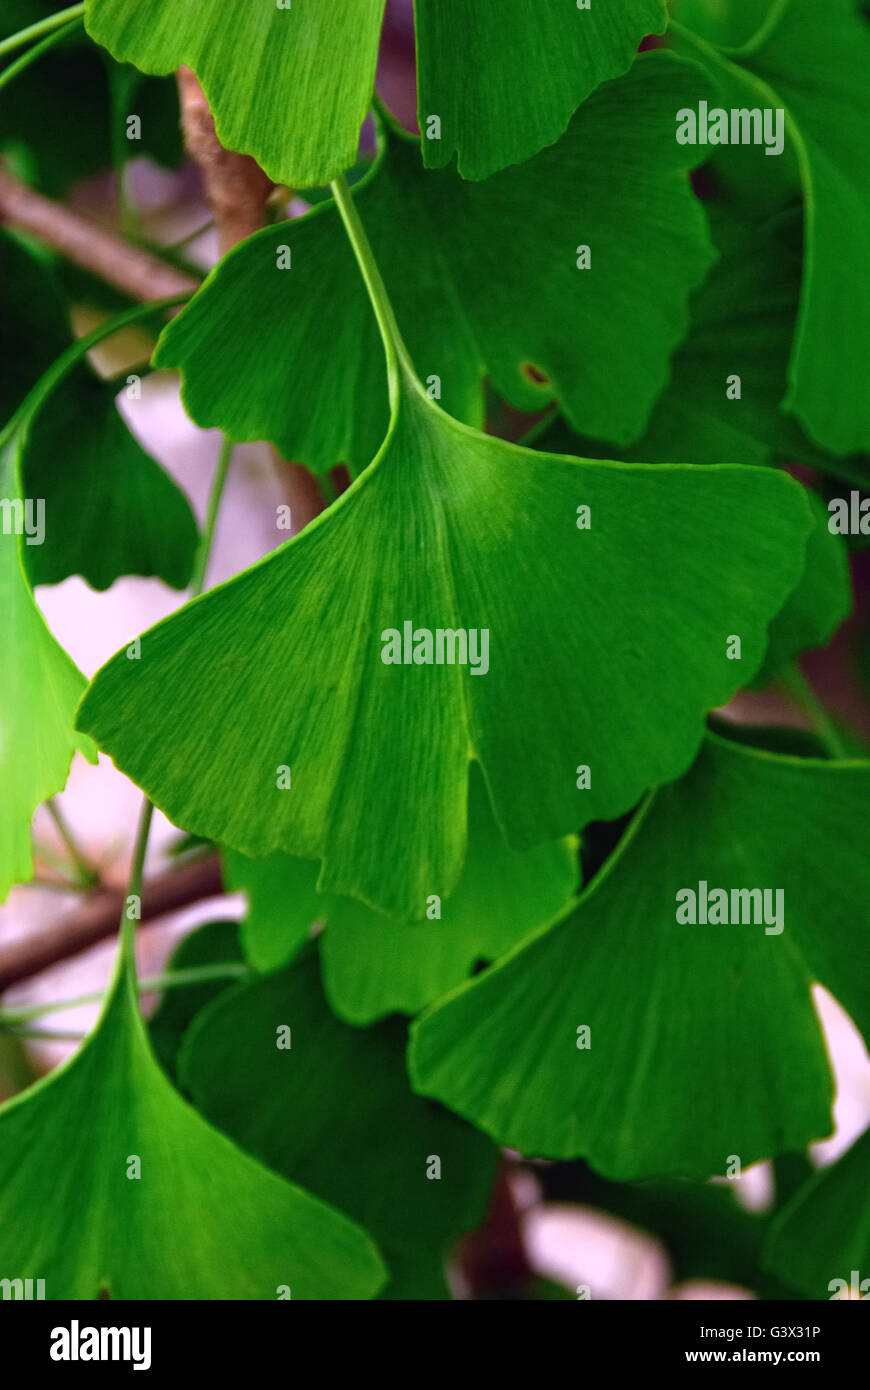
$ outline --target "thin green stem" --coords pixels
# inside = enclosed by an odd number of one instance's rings
[[[115,333],[171,308],[186,302],[190,297],[191,291],[133,307],[120,313],[77,340],[46,370],[0,434],[0,446],[5,445],[19,428],[27,428],[51,393],[88,352]]]
[[[193,596],[199,595],[203,589],[214,537],[216,522],[234,446],[234,442],[225,436],[221,450],[210,492],[204,529],[201,535],[191,587]]]
[[[823,743],[830,757],[836,760],[848,759],[849,753],[832,717],[817,696],[806,676],[795,662],[783,675],[782,680],[792,698],[809,717],[815,731]]]
[[[169,971],[159,975],[140,979],[137,986],[139,994],[157,993],[215,981],[246,978],[251,972],[247,966],[239,962],[225,962]],[[41,1003],[0,1012],[0,1027],[8,1028],[17,1027],[44,1016],[100,1002],[104,996],[104,991],[97,991],[66,1000],[49,1003]]]
[[[44,890],[60,892],[66,894],[87,892],[86,885],[69,879],[63,880],[46,878],[35,874],[28,882],[27,886],[40,888]]]
[[[68,859],[49,846],[39,841],[34,841],[34,851],[35,859],[52,869],[68,883],[70,889],[80,892],[83,886],[77,877],[72,877]]]
[[[86,1035],[80,1032],[68,1030],[49,1030],[24,1028],[10,1030],[13,1037],[23,1040],[34,1041],[68,1041],[81,1042]]]
[[[59,44],[74,32],[78,31],[81,26],[81,19],[77,18],[62,28],[55,31],[21,55],[0,73],[0,90],[40,57],[45,52]]]
[[[84,2],[67,8],[14,33],[0,41],[0,56],[15,49],[38,39],[71,21],[83,18],[85,11]]]
[[[46,808],[51,816],[57,830],[70,855],[82,885],[88,887],[95,885],[99,880],[99,874],[90,863],[79,846],[55,799],[51,799],[46,804]]]
[[[127,969],[129,982],[137,989],[134,944],[136,915],[131,916],[130,900],[134,899],[140,912],[141,904],[144,864],[154,807],[153,803],[146,797],[143,802],[133,854],[128,885],[120,923],[120,970]],[[217,516],[234,444],[226,437],[218,461],[209,498],[205,527],[201,538],[195,573],[192,584],[192,593],[196,597],[202,590],[212,547]]]
[[[173,242],[157,247],[162,253],[172,253],[179,252],[215,226],[214,220],[210,219],[191,232],[187,233],[182,237]]]
[[[144,865],[154,808],[151,800],[145,797],[142,807],[134,847],[124,906],[122,910],[119,928],[122,956],[126,956],[135,974],[133,948],[136,916],[131,916],[130,900],[135,899],[140,908],[141,904]]]
[[[345,177],[343,174],[331,183],[331,189],[366,286],[385,348],[391,408],[395,406],[399,388],[399,367],[412,380],[416,379],[412,362],[403,341],[391,302],[369,241]]]
[[[135,241],[139,234],[139,219],[138,210],[132,196],[128,181],[128,163],[123,160],[115,164],[115,170],[117,201],[121,222],[121,231],[126,240]]]

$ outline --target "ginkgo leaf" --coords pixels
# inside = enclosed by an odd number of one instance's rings
[[[30,584],[57,583],[74,574],[82,574],[96,589],[105,589],[123,574],[155,575],[179,590],[189,583],[197,544],[196,524],[188,501],[161,467],[144,451],[119,414],[115,399],[117,388],[97,377],[83,362],[58,384],[42,405],[21,440],[21,479],[25,497],[43,500],[44,526],[41,542],[24,546],[23,555]],[[4,305],[0,345],[9,367],[0,390],[0,407],[8,420],[45,371],[73,342],[66,313],[51,272],[30,253],[0,233],[0,296]]]
[[[807,499],[813,511],[815,522],[807,544],[803,576],[786,603],[770,624],[768,632],[768,647],[761,670],[746,685],[763,690],[799,654],[825,645],[837,628],[850,615],[853,601],[847,548],[843,537],[829,531],[829,515],[814,492],[806,492]],[[537,448],[553,449],[569,442],[572,434],[557,420],[541,431],[534,431],[529,441]],[[675,437],[682,437],[679,424],[675,421]],[[654,444],[650,451],[654,457],[661,452]],[[666,431],[664,426],[658,444],[663,444]],[[687,412],[683,419],[687,425],[692,412]],[[727,431],[720,436],[723,445],[727,437]]]
[[[184,937],[169,959],[167,970],[174,972],[214,966],[227,966],[227,975],[215,978],[205,979],[163,992],[158,1006],[148,1020],[148,1034],[156,1057],[172,1080],[176,1080],[177,1056],[183,1035],[197,1013],[234,982],[229,970],[236,966],[240,975],[245,969],[240,948],[238,923],[234,921],[213,921],[205,924]]]
[[[787,388],[787,369],[799,303],[803,250],[800,207],[790,207],[760,219],[739,213],[728,203],[714,201],[704,204],[718,258],[703,285],[692,295],[690,333],[672,359],[670,381],[654,407],[642,438],[616,451],[612,444],[578,435],[561,414],[535,428],[527,443],[547,451],[577,452],[589,457],[620,457],[629,461],[768,464],[777,461],[805,463],[847,479],[867,482],[867,458],[829,455],[809,440],[795,420],[781,409]]]
[[[97,590],[107,589],[122,574],[154,575],[178,590],[189,584],[197,547],[197,527],[189,502],[168,475],[143,449],[120,416],[115,400],[116,386],[100,381],[83,367],[68,375],[35,418],[22,458],[22,474],[26,495],[45,499],[45,543],[24,552],[31,584],[58,583],[73,574],[80,574]]]
[[[870,1299],[870,1210],[866,1197],[870,1184],[870,1130],[866,1130],[839,1160],[815,1173],[772,1222],[762,1255],[764,1265],[810,1298]]]
[[[504,0],[496,6],[464,0],[447,7],[438,0],[415,0],[420,128],[424,132],[423,155],[429,168],[443,168],[457,153],[459,173],[468,179],[485,179],[505,166],[520,163],[559,138],[574,111],[599,84],[626,71],[645,35],[664,32],[667,16],[663,0],[558,0],[543,6],[535,0]]]
[[[473,761],[469,768],[467,854],[455,892],[447,899],[432,898],[424,924],[399,924],[352,899],[317,892],[319,863],[279,853],[257,860],[230,850],[223,853],[224,879],[229,890],[245,890],[250,904],[241,928],[245,956],[258,971],[270,971],[288,963],[304,943],[314,922],[329,921],[320,943],[326,993],[335,1012],[351,1024],[367,1024],[394,1012],[415,1013],[467,976],[478,959],[492,960],[566,904],[576,890],[579,872],[577,845],[571,836],[518,854],[509,848],[495,823],[479,768]]]
[[[383,1282],[384,1268],[368,1235],[342,1214],[266,1169],[210,1125],[175,1092],[151,1051],[138,1006],[132,969],[123,963],[118,967],[100,1023],[71,1061],[0,1108],[0,1266],[11,1279],[40,1273],[49,1299],[94,1299],[105,1289],[114,1299],[276,1299],[288,1287],[293,1300],[373,1297]]]
[[[870,54],[870,28],[857,0],[832,0],[821,9],[814,0],[783,0],[767,15],[768,20],[742,48],[719,50],[682,30],[681,47],[743,90],[742,106],[785,110],[786,138],[797,158],[806,205],[804,274],[799,317],[789,365],[786,408],[799,418],[813,439],[836,455],[870,449],[870,407],[863,377],[870,341],[870,290],[853,271],[870,258],[870,167],[866,155],[866,124],[870,114],[870,84],[866,83]]]
[[[450,896],[464,860],[467,763],[472,749],[481,763],[497,821],[515,848],[526,848],[628,810],[646,788],[679,775],[698,752],[706,710],[723,704],[761,665],[767,624],[797,583],[811,517],[797,483],[767,470],[626,465],[544,456],[477,433],[446,416],[410,377],[401,388],[389,436],[373,465],[298,537],[143,635],[137,661],[120,652],[96,677],[80,706],[79,723],[180,827],[253,855],[283,851],[324,861],[318,887],[355,896],[402,921],[423,920],[429,895]],[[392,846],[399,825],[406,854],[397,863]]]
[[[0,423],[9,420],[37,381],[69,344],[70,336],[66,315],[47,268],[5,231],[0,230],[0,298],[4,307],[0,319],[0,349],[4,371],[0,375]]]
[[[225,146],[254,156],[273,181],[295,188],[325,183],[355,163],[360,131],[372,95],[384,0],[300,0],[279,4],[272,0],[244,0],[230,10],[218,0],[86,0],[85,23],[88,33],[120,62],[129,61],[145,72],[163,76],[186,64],[198,75],[214,115],[218,137]]]
[[[829,514],[816,494],[807,493],[816,522],[807,543],[804,575],[780,613],[773,619],[768,632],[768,647],[762,667],[751,683],[753,688],[764,689],[799,654],[824,646],[852,610],[852,592],[848,553],[843,537],[828,530]]]
[[[576,843],[570,837],[518,853],[509,848],[495,823],[479,768],[472,762],[469,774],[467,856],[454,894],[432,905],[429,921],[418,925],[399,925],[351,898],[332,897],[320,946],[325,991],[334,1010],[351,1024],[368,1024],[395,1011],[413,1015],[464,979],[479,960],[493,961],[540,924],[553,918],[577,890],[579,867]]]
[[[601,1172],[621,1180],[667,1174],[701,1177],[724,1172],[734,1155],[745,1166],[758,1159],[799,1150],[831,1130],[831,1076],[809,989],[814,980],[826,985],[870,1037],[870,952],[867,947],[868,875],[864,828],[870,784],[870,762],[824,762],[766,753],[711,735],[690,774],[656,793],[574,911],[423,1016],[413,1028],[409,1068],[415,1085],[521,1152],[556,1157],[584,1156]],[[827,848],[823,861],[807,853],[807,845],[822,840]],[[723,900],[729,916],[721,925],[706,918],[720,916]]]
[[[63,198],[73,184],[106,168],[111,162],[111,134],[109,118],[109,95],[105,57],[81,31],[68,35],[57,50],[44,53],[38,62],[17,76],[14,83],[0,91],[0,148],[25,174],[26,179],[50,197]],[[27,15],[10,13],[9,0],[4,0],[2,14],[4,35],[44,19],[51,11],[51,4],[32,8]]]
[[[12,645],[0,677],[0,898],[4,899],[13,885],[30,879],[34,873],[29,824],[36,807],[64,787],[75,748],[96,759],[90,740],[76,734],[73,725],[75,709],[87,682],[53,637],[32,594],[24,572],[24,549],[39,541],[41,511],[38,498],[25,498],[20,483],[20,456],[26,434],[26,425],[0,436],[0,605],[6,638]]]
[[[68,34],[56,50],[47,52],[0,94],[0,150],[15,161],[16,172],[49,197],[64,198],[74,184],[107,170],[120,152],[128,158],[146,156],[169,168],[177,168],[183,154],[176,80],[151,78],[116,64],[81,31]],[[3,34],[19,26],[6,1],[3,6]],[[135,137],[128,140],[126,115],[136,113],[141,123]],[[45,18],[52,10],[51,0],[40,12],[32,11],[29,23]],[[118,99],[122,92],[135,96],[135,105],[124,109]]]
[[[317,892],[320,863],[278,852],[261,859],[255,859],[237,851],[223,850],[222,861],[224,884],[230,892],[244,892],[248,899],[248,909],[241,926],[241,939],[245,957],[259,972],[271,971],[287,964],[307,939],[313,924],[325,916],[330,899]]]
[[[398,1298],[417,1267],[430,1270],[444,1297],[443,1262],[449,1240],[476,1225],[484,1215],[498,1155],[489,1141],[445,1110],[410,1093],[404,1069],[406,1025],[397,1018],[367,1031],[348,1028],[331,1014],[320,988],[315,950],[286,970],[228,991],[198,1016],[181,1047],[180,1074],[196,1103],[210,1119],[250,1153],[358,1220],[379,1243],[394,1279],[386,1295]]]
[[[478,427],[482,422],[483,374],[517,407],[536,411],[556,394],[577,430],[625,443],[638,437],[667,378],[670,356],[686,333],[689,293],[701,282],[713,258],[703,212],[690,189],[686,171],[700,156],[673,139],[673,111],[708,88],[701,70],[666,53],[643,54],[627,75],[600,88],[577,114],[561,141],[527,164],[479,185],[466,183],[452,172],[424,173],[416,143],[385,119],[377,165],[354,190],[412,357],[428,390],[452,415]],[[375,321],[334,204],[320,204],[304,218],[265,229],[227,255],[184,311],[165,328],[155,355],[156,365],[183,369],[185,406],[199,425],[218,425],[235,440],[270,438],[284,455],[322,471],[342,460],[357,472],[368,463],[387,430],[387,392]]]

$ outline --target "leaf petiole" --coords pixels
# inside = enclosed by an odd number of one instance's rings
[[[69,1030],[48,1030],[23,1028],[11,1030],[11,1036],[24,1041],[68,1041],[81,1042],[86,1035],[80,1032]]]
[[[170,308],[176,307],[189,299],[192,292],[187,291],[141,305],[137,305],[116,315],[77,340],[50,365],[0,433],[0,447],[6,445],[19,429],[28,427],[52,392],[89,351],[117,332]]]
[[[808,716],[815,731],[823,743],[830,757],[835,760],[847,760],[850,755],[832,717],[817,696],[806,676],[795,662],[782,674],[782,681],[793,700]]]
[[[59,835],[67,849],[74,866],[78,882],[83,887],[93,887],[99,882],[100,874],[90,863],[79,846],[72,831],[54,798],[46,802],[46,808],[52,818]]]
[[[330,184],[332,192],[368,292],[385,348],[391,409],[395,407],[399,386],[399,367],[412,379],[416,381],[416,374],[402,337],[391,301],[345,176],[341,175]]]
[[[173,970],[160,975],[139,979],[138,994],[161,993],[171,990],[225,979],[230,980],[246,978],[252,973],[244,963],[226,962]],[[17,1028],[43,1016],[99,1002],[104,998],[103,990],[48,1004],[41,1003],[0,1012],[0,1028]]]
[[[58,45],[74,32],[78,31],[81,25],[81,19],[77,18],[62,28],[56,30],[22,54],[0,73],[0,89],[3,88],[47,51]]]
[[[204,530],[201,537],[194,573],[191,584],[193,597],[199,596],[203,589],[214,536],[217,515],[222,497],[234,446],[233,441],[226,437],[223,442],[209,496]]]
[[[64,25],[83,18],[86,9],[83,2],[53,14],[15,33],[0,41],[0,55],[4,54],[38,39]]]

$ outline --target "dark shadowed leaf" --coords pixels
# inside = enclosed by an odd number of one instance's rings
[[[180,1075],[205,1114],[260,1160],[310,1189],[360,1222],[378,1240],[394,1279],[386,1295],[402,1298],[408,1285],[424,1278],[444,1296],[443,1262],[449,1242],[483,1218],[497,1159],[496,1150],[485,1138],[440,1107],[411,1095],[403,1067],[407,1025],[397,1019],[362,1032],[345,1026],[332,1016],[320,989],[316,951],[311,951],[287,970],[225,993],[198,1018],[183,1044]]]

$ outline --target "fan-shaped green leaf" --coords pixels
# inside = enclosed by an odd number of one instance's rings
[[[22,487],[27,498],[43,500],[44,530],[40,544],[27,544],[22,553],[31,584],[58,583],[73,574],[82,574],[95,588],[105,589],[123,574],[156,575],[175,588],[184,588],[190,579],[198,536],[189,502],[162,469],[142,448],[119,414],[115,400],[117,388],[97,378],[83,362],[56,386],[20,438]],[[50,270],[9,237],[0,233],[0,293],[4,303],[0,347],[9,366],[0,389],[0,405],[7,420],[54,361],[73,342],[66,314]]]
[[[579,869],[577,847],[571,838],[543,844],[520,854],[510,849],[495,823],[478,766],[472,762],[469,774],[468,841],[465,863],[454,894],[437,906],[438,916],[418,925],[399,925],[351,898],[332,898],[320,946],[326,995],[339,1016],[354,1024],[368,1024],[394,1011],[413,1015],[467,977],[476,962],[496,959],[541,923],[551,919],[568,901],[577,888]]]
[[[0,292],[4,311],[0,318],[0,350],[4,369],[0,377],[0,422],[8,421],[42,375],[67,347],[70,340],[67,318],[49,272],[36,258],[5,231],[0,230]]]
[[[33,423],[22,457],[22,474],[27,495],[45,498],[45,542],[24,553],[31,584],[58,583],[72,574],[80,574],[96,589],[106,589],[122,574],[156,575],[178,590],[189,584],[197,546],[197,528],[189,502],[168,475],[142,448],[120,415],[115,401],[116,387],[99,380],[83,366],[69,375],[54,392]]]
[[[534,453],[476,433],[439,411],[414,382],[403,385],[389,437],[373,466],[300,536],[145,634],[137,662],[120,653],[97,675],[80,708],[79,723],[179,826],[254,855],[278,850],[324,860],[319,887],[356,896],[403,921],[422,920],[430,894],[451,895],[464,858],[467,763],[472,749],[481,761],[497,821],[517,849],[627,811],[646,788],[676,776],[690,763],[702,738],[703,717],[755,674],[763,656],[766,626],[797,581],[810,518],[798,484],[770,471],[592,463]],[[405,856],[395,862],[395,826],[401,825]]]
[[[443,902],[433,898],[424,924],[401,925],[352,899],[317,893],[318,863],[279,853],[257,860],[230,850],[224,853],[224,876],[229,889],[247,891],[250,907],[241,928],[245,954],[258,971],[269,971],[286,964],[302,946],[314,922],[328,919],[328,929],[320,940],[326,993],[337,1014],[351,1024],[367,1024],[394,1012],[415,1013],[465,978],[478,960],[493,960],[540,923],[551,918],[576,890],[579,868],[576,845],[571,837],[520,853],[509,849],[494,820],[478,765],[472,761],[469,772],[468,843],[465,861],[455,892]]]
[[[14,646],[14,656],[3,663],[0,684],[0,898],[4,900],[12,885],[32,878],[33,864],[29,825],[36,807],[63,788],[75,748],[95,757],[90,740],[74,733],[73,722],[75,710],[86,681],[52,635],[33,596],[24,573],[24,549],[39,539],[41,511],[38,498],[25,498],[20,485],[20,458],[26,426],[0,438],[0,606],[7,638]]]
[[[360,130],[372,95],[384,0],[300,0],[280,7],[272,0],[244,0],[229,11],[221,0],[86,0],[85,24],[92,38],[107,48],[118,61],[129,61],[145,72],[163,75],[184,64],[196,71],[214,113],[218,136],[226,147],[253,155],[273,180],[295,188],[325,183],[355,163]]]
[[[870,890],[864,836],[870,764],[828,762],[767,754],[711,735],[690,774],[657,793],[574,911],[428,1013],[412,1028],[411,1069],[416,1085],[522,1152],[558,1157],[585,1156],[600,1171],[621,1179],[672,1173],[702,1177],[725,1170],[732,1155],[743,1163],[800,1149],[830,1130],[831,1078],[809,991],[814,979],[826,985],[870,1037],[870,962],[866,926]],[[728,919],[708,922],[700,904],[708,889],[711,918],[719,914],[724,889]],[[820,838],[827,847],[824,861],[806,852]],[[695,895],[699,925],[690,920],[688,890]],[[734,890],[759,894],[734,901]],[[763,906],[764,918],[745,919]]]
[[[267,972],[287,964],[309,937],[312,926],[325,915],[331,900],[317,891],[320,863],[279,852],[258,860],[233,850],[225,850],[221,856],[225,886],[232,892],[244,892],[248,899],[248,909],[241,926],[241,939],[245,957],[258,971]]]
[[[288,1285],[293,1299],[371,1298],[383,1282],[384,1269],[368,1236],[343,1215],[264,1168],[204,1121],[174,1090],[152,1054],[138,1007],[132,970],[121,965],[97,1029],[68,1064],[0,1108],[0,1264],[7,1278],[30,1277],[38,1270],[50,1299],[95,1299],[104,1288],[116,1299],[276,1299]]]
[[[522,162],[559,138],[575,110],[599,84],[626,71],[645,35],[664,32],[667,15],[662,0],[554,0],[544,6],[534,0],[503,0],[495,5],[466,0],[447,6],[439,0],[415,0],[417,35],[420,128],[424,132],[423,153],[428,167],[443,168],[457,152],[459,173],[468,179],[485,179],[505,166]]]
[[[451,173],[425,174],[416,144],[386,121],[379,163],[355,193],[412,356],[427,387],[451,414],[477,427],[482,423],[481,380],[484,374],[517,407],[536,411],[556,394],[577,430],[626,443],[639,435],[667,378],[669,358],[687,330],[689,292],[700,283],[712,259],[703,213],[685,176],[698,154],[673,139],[673,111],[708,88],[702,71],[668,54],[643,54],[625,77],[603,86],[577,114],[562,141],[524,166],[476,186]],[[234,439],[270,438],[283,454],[321,470],[343,460],[356,472],[368,463],[384,435],[388,418],[385,379],[375,320],[335,209],[321,204],[308,217],[261,231],[227,256],[187,307],[163,332],[155,363],[183,369],[185,404],[199,425],[218,425]]]
[[[861,484],[868,480],[867,459],[861,456],[834,456],[818,448],[781,407],[787,388],[787,368],[799,304],[803,252],[800,208],[791,207],[759,220],[736,212],[729,203],[713,201],[704,204],[719,258],[691,302],[691,325],[687,339],[674,356],[669,384],[655,405],[645,432],[637,442],[615,450],[612,444],[577,435],[561,414],[537,428],[527,442],[546,451],[578,452],[586,456],[653,462],[685,461],[698,464],[800,462]]]

